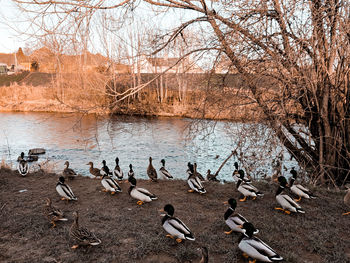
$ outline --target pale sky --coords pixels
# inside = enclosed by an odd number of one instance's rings
[[[25,45],[20,38],[13,28],[14,28],[13,22],[16,16],[16,10],[13,6],[13,5],[12,1],[6,0],[0,0],[0,53],[11,53],[18,50],[19,47],[24,47]],[[12,20],[12,22],[7,20],[10,19]]]
[[[26,25],[29,24],[23,20],[25,20],[24,16],[17,8],[14,3],[10,0],[0,0],[0,39],[1,37],[0,46],[0,53],[11,53],[18,50],[19,47],[25,47],[26,43],[30,42],[30,39],[26,38],[26,36],[22,35],[18,32],[16,32],[16,28],[25,31]],[[163,25],[171,24],[179,18],[175,19],[174,12],[170,15],[166,15],[165,21],[163,16],[157,17],[156,20],[160,19],[159,23]],[[150,9],[142,5],[137,7],[138,15],[142,14],[142,17],[146,18],[150,16]],[[153,23],[155,18],[153,15],[153,16]]]

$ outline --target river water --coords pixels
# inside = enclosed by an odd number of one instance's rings
[[[202,121],[179,118],[149,118],[120,116],[109,118],[93,115],[46,113],[9,113],[0,113],[0,158],[14,169],[17,165],[16,160],[22,151],[27,155],[29,148],[46,148],[46,154],[39,157],[39,161],[31,163],[31,171],[38,169],[38,163],[47,170],[62,173],[66,159],[70,162],[70,167],[85,176],[89,176],[89,169],[88,162],[92,161],[96,167],[101,168],[103,159],[111,169],[115,167],[114,159],[119,156],[121,169],[127,174],[129,164],[132,163],[137,178],[147,178],[146,171],[150,155],[154,160],[153,164],[157,170],[163,157],[166,161],[166,168],[175,178],[186,179],[187,162],[198,162],[198,171],[205,175],[207,170],[210,169],[215,172],[233,149],[237,149],[239,154],[245,161],[245,168],[252,167],[251,174],[257,176],[264,174],[271,175],[273,161],[278,154],[282,153],[283,159],[283,165],[289,168],[294,165],[289,156],[281,147],[276,144],[271,131],[261,124],[252,124],[234,123],[222,121]],[[228,161],[219,174],[219,179],[223,180],[232,181],[233,163],[239,159],[236,155]]]

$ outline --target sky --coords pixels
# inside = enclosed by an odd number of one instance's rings
[[[18,50],[19,47],[24,47],[25,45],[18,35],[18,34],[14,29],[14,24],[12,19],[15,19],[16,15],[18,12],[14,7],[12,1],[6,0],[0,0],[0,53],[11,53]],[[11,19],[12,22],[7,20]]]
[[[26,43],[30,43],[30,39],[26,38],[25,36],[20,34],[16,29],[17,28],[25,31],[26,26],[28,23],[24,21],[24,15],[20,13],[19,9],[15,5],[11,0],[0,0],[0,39],[1,37],[0,46],[0,53],[11,53],[18,50],[19,47],[25,47]],[[178,18],[179,12],[174,17],[174,13],[164,16],[160,15],[155,18],[154,15],[150,16],[152,10],[145,6],[142,5],[137,7],[137,12],[140,17],[152,17],[152,20],[157,19],[159,24],[161,24],[166,27],[166,23],[169,26],[174,23],[178,22],[179,16]]]

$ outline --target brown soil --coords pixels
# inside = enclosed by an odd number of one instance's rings
[[[222,203],[230,197],[238,199],[239,195],[232,183],[204,183],[208,194],[202,195],[187,192],[188,188],[186,181],[177,180],[155,183],[139,180],[138,185],[146,188],[158,195],[159,200],[139,207],[127,193],[128,183],[121,184],[123,192],[113,196],[102,191],[101,181],[80,177],[68,182],[79,200],[68,203],[61,201],[55,189],[57,175],[40,172],[21,177],[15,172],[2,168],[0,174],[0,262],[200,262],[199,246],[207,246],[209,250],[209,262],[245,262],[237,246],[239,235],[233,234],[227,236],[223,232],[229,230],[222,219],[227,207]],[[343,193],[319,189],[315,192],[320,198],[313,200],[302,200],[301,204],[307,213],[303,215],[286,215],[273,209],[276,204],[274,194],[277,186],[264,182],[255,183],[266,194],[263,198],[238,204],[237,210],[261,230],[258,236],[272,247],[285,258],[287,262],[350,262],[350,223],[349,216],[340,216],[344,209],[342,201]],[[196,238],[194,242],[187,241],[179,244],[165,236],[166,234],[161,225],[160,209],[169,202],[175,206],[175,215],[182,219],[193,232]],[[68,234],[72,219],[72,213],[76,209],[80,214],[80,223],[95,233],[103,241],[99,247],[71,249],[72,242]],[[54,205],[60,207],[65,213],[69,220],[68,222],[61,222],[53,229],[42,212],[46,197],[51,198]],[[28,189],[24,192],[18,192],[23,189]]]

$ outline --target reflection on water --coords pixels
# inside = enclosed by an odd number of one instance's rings
[[[91,161],[100,169],[102,160],[106,160],[109,167],[114,168],[116,156],[120,158],[120,165],[124,172],[127,173],[129,164],[132,163],[137,177],[145,178],[149,155],[154,159],[153,165],[159,169],[161,159],[165,158],[167,169],[177,178],[186,178],[187,161],[197,162],[199,171],[205,175],[208,168],[215,172],[237,143],[233,135],[227,132],[227,127],[231,131],[240,130],[243,124],[221,122],[205,121],[203,128],[192,132],[198,135],[205,135],[209,130],[209,135],[204,137],[200,136],[193,138],[187,136],[188,126],[192,121],[188,119],[167,118],[153,119],[130,117],[115,117],[111,119],[107,119],[93,115],[82,116],[78,114],[34,113],[0,113],[0,157],[15,167],[17,157],[23,150],[27,155],[28,149],[38,147],[47,149],[45,156],[40,156],[40,160],[49,159],[54,171],[61,172],[64,168],[63,164],[66,160],[70,160],[70,167],[83,175],[89,175],[87,163]],[[232,180],[234,158],[232,157],[220,172],[219,179]],[[215,132],[210,130],[215,124]],[[266,172],[271,171],[268,166]]]

